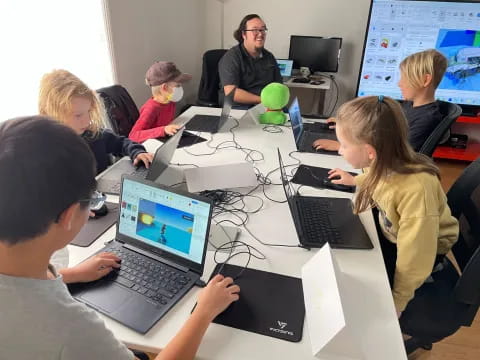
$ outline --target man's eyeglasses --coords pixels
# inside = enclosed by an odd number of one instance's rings
[[[90,211],[91,210],[99,210],[104,204],[106,200],[106,195],[96,190],[89,199],[83,199],[78,201],[81,203],[88,203]]]
[[[255,35],[258,35],[260,33],[265,34],[269,31],[268,30],[267,28],[262,28],[264,29],[253,29],[243,30],[246,32],[251,32]]]

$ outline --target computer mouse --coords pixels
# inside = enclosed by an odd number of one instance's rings
[[[104,204],[97,210],[90,210],[96,215],[92,218],[97,219],[106,215],[107,215],[108,211],[106,204]]]
[[[311,81],[310,84],[313,85],[320,85],[324,83],[324,81],[320,80],[318,81]]]
[[[346,185],[342,184],[338,184],[332,183],[332,180],[339,180],[341,176],[336,176],[332,178],[325,177],[322,181],[323,186],[334,190],[350,192],[354,192],[355,190],[355,186]]]
[[[316,148],[316,147],[312,145],[312,147],[316,152],[329,153],[337,153],[337,151],[333,150],[329,150],[321,148]]]

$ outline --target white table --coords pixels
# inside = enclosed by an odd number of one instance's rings
[[[358,316],[356,320],[364,323],[364,331],[360,343],[368,359],[406,359],[405,352],[372,216],[370,212],[360,215],[375,248],[372,250],[332,250],[340,267],[357,284]],[[293,343],[215,324],[211,324],[198,351],[198,359],[313,359],[308,331],[305,325],[302,342]],[[196,300],[199,289],[194,288],[162,319],[144,336],[102,315],[108,328],[122,341],[134,348],[154,352],[160,351],[181,327],[188,317]],[[290,128],[283,128],[283,133],[274,134],[263,131],[261,125],[243,124],[235,131],[237,142],[243,146],[262,151],[265,157],[264,161],[255,164],[264,173],[278,167],[277,146],[281,149],[284,164],[295,163],[287,154],[295,148]],[[264,209],[250,218],[249,228],[254,234],[265,242],[291,244],[299,244],[291,217],[286,204],[273,203],[265,199]],[[249,267],[297,277],[301,277],[301,266],[315,254],[316,250],[309,251],[299,248],[276,248],[261,245],[242,229],[240,239],[257,247],[267,256],[267,260],[252,259]],[[210,156],[193,157],[180,148],[175,153],[172,163],[194,163],[199,165],[224,164],[243,160],[246,155],[237,149],[223,149]],[[303,163],[326,167],[341,167],[347,170],[352,170],[341,157],[324,155],[294,153]],[[116,229],[112,228],[88,248],[69,246],[71,265],[75,264],[101,248],[105,242],[114,237]],[[192,107],[176,119],[176,123],[184,123],[195,114],[220,114],[221,109]],[[335,197],[350,197],[350,194],[329,190],[320,190],[302,186],[301,193]],[[267,194],[274,199],[285,200],[282,186],[272,186],[266,188]],[[214,267],[213,252],[208,252],[203,278],[207,280]],[[188,151],[197,154],[210,151],[205,142],[189,147]],[[232,138],[232,134],[228,132],[213,135],[212,145]],[[160,144],[155,140],[149,140],[145,144],[150,151]],[[233,110],[230,115],[240,120],[245,111]],[[243,265],[245,258],[233,258],[232,263]],[[279,184],[279,171],[270,177]],[[257,206],[254,201],[249,205],[253,208]],[[211,134],[201,134],[209,139]],[[260,190],[255,193],[263,198]]]

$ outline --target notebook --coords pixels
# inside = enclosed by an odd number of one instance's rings
[[[295,98],[289,108],[289,115],[292,127],[292,130],[296,146],[298,151],[302,152],[319,153],[333,155],[339,155],[337,151],[316,150],[313,146],[313,142],[318,139],[338,140],[337,139],[334,129],[328,129],[328,125],[326,125],[327,128],[322,131],[314,132],[305,129],[297,97]]]
[[[225,130],[225,126],[229,117],[234,97],[235,87],[231,92],[224,97],[224,101],[221,114],[220,116],[208,115],[197,114],[192,117],[185,125],[186,129],[190,131],[196,131],[214,133]]]
[[[70,286],[71,294],[78,300],[132,329],[144,334],[175,305],[194,285],[201,278],[204,268],[206,251],[213,206],[210,200],[188,193],[165,187],[159,184],[132,176],[123,176],[120,201],[120,206],[115,239],[99,252],[106,251],[116,253],[122,260],[120,270],[112,272],[104,278],[94,282]]]
[[[359,249],[372,249],[373,246],[358,216],[353,214],[351,200],[343,198],[333,198],[306,196],[302,196],[295,193],[288,180],[279,150],[278,150],[281,178],[287,200],[300,244],[307,248],[321,248],[327,241],[332,248]]]
[[[281,76],[284,77],[291,77],[292,73],[293,65],[293,60],[285,59],[276,59],[278,67],[279,67]]]

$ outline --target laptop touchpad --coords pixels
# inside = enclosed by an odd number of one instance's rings
[[[86,293],[81,295],[80,298],[85,302],[97,308],[99,308],[103,311],[107,313],[111,313],[115,311],[131,297],[131,293],[124,288],[113,283],[105,283],[101,285],[90,289]]]

